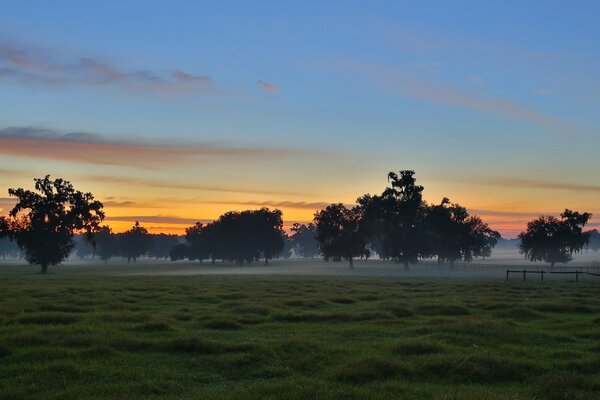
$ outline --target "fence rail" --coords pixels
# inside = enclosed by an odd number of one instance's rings
[[[566,274],[575,275],[575,281],[578,282],[580,275],[589,275],[593,276],[600,277],[600,274],[586,271],[574,270],[576,271],[556,271],[534,270],[530,270],[524,269],[520,270],[516,270],[506,269],[506,280],[508,281],[511,273],[516,274],[522,274],[523,278],[525,282],[527,274],[539,274],[542,282],[544,281],[544,274]]]

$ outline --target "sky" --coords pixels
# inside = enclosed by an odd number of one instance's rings
[[[0,215],[7,213],[14,202],[5,191],[10,187],[34,188],[32,178],[47,175],[69,179],[78,190],[90,191],[105,204],[106,221],[116,232],[129,228],[137,219],[152,232],[180,233],[196,221],[210,221],[226,211],[266,207],[282,209],[286,223],[310,221],[315,211],[333,202],[353,203],[358,196],[383,192],[388,171],[414,170],[428,202],[439,203],[444,196],[468,208],[508,238],[524,229],[527,221],[541,214],[558,214],[566,208],[597,214],[589,226],[600,226],[600,30],[598,1],[302,1],[101,1],[0,1]]]

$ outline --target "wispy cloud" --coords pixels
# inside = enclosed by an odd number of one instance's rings
[[[541,180],[521,178],[482,178],[480,179],[461,179],[453,180],[459,182],[480,185],[494,186],[511,187],[538,189],[546,189],[563,190],[581,192],[600,192],[600,185],[559,182],[554,182]]]
[[[0,80],[29,84],[36,84],[56,86],[70,86],[74,85],[93,86],[109,86],[132,92],[150,92],[180,94],[212,95],[220,92],[214,84],[212,78],[206,75],[196,75],[177,69],[160,71],[140,70],[128,70],[94,57],[72,56],[66,55],[62,52],[47,48],[21,45],[0,40]]]
[[[337,67],[350,72],[359,74],[375,82],[382,90],[432,103],[475,110],[489,114],[530,121],[551,128],[564,137],[570,133],[566,125],[559,121],[544,115],[533,109],[506,98],[491,95],[487,96],[463,88],[457,87],[435,80],[431,80],[418,75],[396,69],[382,66],[353,61],[349,62],[338,63]]]
[[[0,198],[0,215],[6,215],[13,208],[16,203],[16,199],[12,198]]]
[[[206,185],[190,183],[184,183],[171,180],[167,181],[145,179],[139,178],[131,178],[114,176],[92,175],[87,175],[80,178],[87,181],[97,183],[105,183],[113,185],[119,184],[131,187],[144,187],[179,190],[200,191],[214,192],[231,193],[260,194],[265,195],[293,195],[291,196],[301,195],[306,196],[306,194],[299,192],[268,190],[249,187],[233,186],[228,186]]]
[[[538,95],[546,97],[551,96],[552,92],[547,89],[543,88],[536,88],[532,90],[533,93]]]
[[[308,151],[285,149],[231,146],[212,142],[200,143],[178,143],[172,140],[167,143],[135,140],[126,141],[110,139],[94,133],[82,132],[63,133],[48,129],[25,127],[8,127],[0,130],[0,154],[33,158],[108,165],[130,166],[146,168],[168,164],[184,164],[194,160],[210,157],[257,159],[288,157],[298,155],[307,155]]]
[[[138,221],[141,223],[157,223],[180,224],[191,225],[197,222],[209,222],[209,220],[171,216],[153,215],[133,215],[131,216],[107,216],[105,221],[110,222],[112,221],[117,222],[132,222]]]
[[[264,91],[269,93],[276,94],[280,92],[280,88],[274,85],[269,83],[262,80],[258,80],[257,83],[260,89]]]
[[[326,207],[332,203],[325,202],[314,202],[292,201],[224,201],[220,202],[205,202],[211,204],[237,205],[246,206],[271,207],[280,208],[285,208],[304,209],[315,210],[322,209]]]

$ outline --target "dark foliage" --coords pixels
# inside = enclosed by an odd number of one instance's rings
[[[8,217],[3,217],[0,223],[0,232],[15,240],[18,245],[23,251],[25,259],[31,264],[40,265],[42,273],[47,273],[49,266],[58,264],[67,258],[73,247],[73,237],[78,233],[83,233],[86,240],[93,243],[93,236],[104,217],[103,204],[95,199],[91,193],[83,193],[74,189],[71,183],[59,178],[53,181],[48,174],[45,178],[34,179],[35,183],[35,191],[26,190],[21,188],[8,190],[9,196],[17,198],[17,203],[10,212]]]
[[[211,259],[213,263],[218,259],[237,262],[237,264],[250,263],[261,258],[267,263],[271,259],[281,254],[284,248],[285,234],[283,230],[283,222],[281,210],[258,209],[239,212],[229,212],[222,215],[215,221],[205,225],[198,223],[191,227],[186,229],[187,250],[180,246],[172,251],[172,259],[178,259],[187,258],[191,260],[198,260]]]
[[[581,251],[588,242],[590,234],[582,230],[591,217],[591,213],[580,213],[566,209],[558,218],[551,216],[542,216],[533,220],[528,223],[526,230],[518,235],[521,241],[520,248],[520,252],[531,261],[540,261],[549,262],[552,266],[557,262],[561,263],[568,262],[572,259],[573,254]]]
[[[146,255],[152,249],[153,237],[149,235],[147,230],[136,221],[133,227],[129,230],[119,234],[117,234],[121,255],[126,258],[129,263],[132,259],[135,263],[139,257]]]
[[[351,209],[346,208],[342,203],[337,204],[333,204],[315,214],[315,222],[317,234],[317,240],[319,244],[321,253],[324,257],[326,261],[330,259],[336,260],[343,259],[349,261],[349,267],[353,269],[353,258],[363,256],[367,251],[367,234],[362,224],[362,214],[359,207],[355,207]]]
[[[291,237],[293,248],[297,255],[306,258],[313,258],[319,254],[319,243],[317,240],[317,231],[315,223],[304,224],[294,223],[291,229],[293,233]]]

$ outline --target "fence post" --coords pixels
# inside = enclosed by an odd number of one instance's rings
[[[544,270],[541,270],[541,282],[545,281],[544,280],[544,272],[545,274]]]
[[[509,271],[507,268],[506,273],[506,279],[508,282],[509,278]]]
[[[575,273],[576,277],[576,282],[578,282],[579,271],[577,269]]]
[[[526,271],[524,268],[523,273],[523,281],[527,280],[526,279]]]

